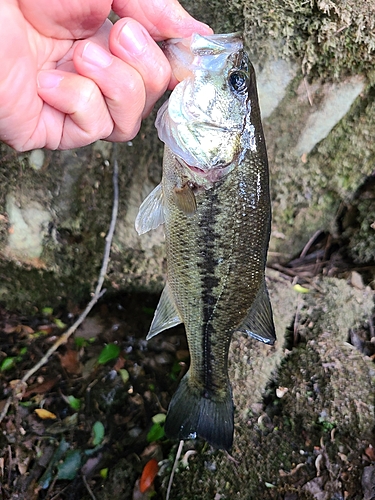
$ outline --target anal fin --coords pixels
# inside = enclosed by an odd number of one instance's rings
[[[272,308],[265,282],[264,280],[253,303],[245,319],[240,327],[235,330],[242,332],[258,340],[267,344],[273,345],[276,339],[275,329],[273,319]]]
[[[173,299],[168,282],[167,283],[162,293],[151,324],[149,332],[146,338],[148,340],[150,339],[159,333],[165,330],[182,323],[181,319],[176,306]]]

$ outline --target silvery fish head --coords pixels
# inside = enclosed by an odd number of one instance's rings
[[[196,34],[187,39],[172,39],[165,43],[163,48],[175,75],[181,82],[176,86],[169,99],[160,109],[156,121],[159,137],[173,152],[181,160],[181,164],[188,168],[191,180],[198,186],[202,186],[208,189],[218,180],[225,175],[241,162],[247,150],[256,148],[254,127],[250,121],[251,102],[249,98],[249,89],[255,85],[254,70],[244,50],[241,35],[234,34],[203,36]]]

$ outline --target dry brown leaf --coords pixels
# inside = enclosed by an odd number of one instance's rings
[[[38,331],[42,332],[47,335],[48,334],[52,333],[55,328],[56,328],[56,325],[52,324],[45,324],[47,325],[42,325],[38,326]]]
[[[23,397],[26,398],[33,394],[41,394],[45,393],[49,391],[55,386],[59,379],[60,378],[56,377],[54,378],[45,380],[41,383],[37,383],[30,386],[25,392]]]
[[[16,329],[18,325],[13,325],[6,323],[2,329],[3,332],[9,334],[15,332]]]
[[[16,449],[16,458],[17,466],[21,475],[26,474],[28,470],[28,466],[30,461],[30,457],[27,456],[24,450],[17,446]]]
[[[25,391],[27,388],[27,383],[19,379],[14,379],[9,382],[9,387],[12,389],[14,397],[21,400],[23,398]]]
[[[117,371],[123,368],[125,364],[125,359],[120,355],[117,360],[113,368],[113,369]]]
[[[369,460],[371,461],[375,461],[375,450],[373,446],[371,445],[370,445],[365,449],[365,453]]]
[[[68,349],[64,355],[60,355],[60,359],[61,365],[69,374],[77,375],[81,374],[82,370],[82,366],[79,360],[78,352],[74,350]]]

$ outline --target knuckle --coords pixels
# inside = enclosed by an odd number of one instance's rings
[[[168,86],[171,76],[171,68],[167,60],[166,60],[153,66],[146,76],[147,80],[147,88],[154,93],[158,94],[162,94]]]
[[[97,136],[101,139],[104,139],[110,136],[113,131],[114,128],[112,123],[110,123],[107,119],[106,125],[99,128]]]
[[[85,85],[81,87],[80,92],[78,103],[79,101],[81,108],[85,109],[89,108],[93,105],[95,105],[95,101],[97,100],[99,92],[96,84],[90,79],[86,79]]]

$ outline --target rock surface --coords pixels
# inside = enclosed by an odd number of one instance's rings
[[[373,56],[374,32],[370,30],[374,18],[365,0],[338,5],[331,1],[318,1],[315,6],[295,1],[286,3],[273,1],[265,5],[263,1],[209,2],[187,2],[186,7],[197,17],[211,24],[217,32],[244,31],[246,44],[257,70],[260,100],[270,161],[273,222],[270,250],[285,260],[299,252],[316,231],[328,231],[335,235],[338,229],[337,213],[355,201],[356,231],[347,231],[350,253],[359,263],[371,260],[375,246],[375,204],[373,195],[363,200],[356,197],[373,171],[375,125]],[[49,301],[53,307],[70,299],[83,301],[94,285],[110,217],[112,200],[111,171],[112,145],[100,141],[91,147],[62,152],[35,151],[28,154],[16,154],[2,144],[0,152],[0,252],[3,257],[0,267],[1,280],[0,299],[13,309],[19,306],[44,307]],[[118,288],[158,290],[162,288],[164,268],[163,235],[158,230],[139,239],[134,230],[134,220],[140,203],[160,180],[162,148],[153,125],[154,115],[145,123],[136,140],[120,146],[117,154],[120,165],[120,211],[107,286]]]

